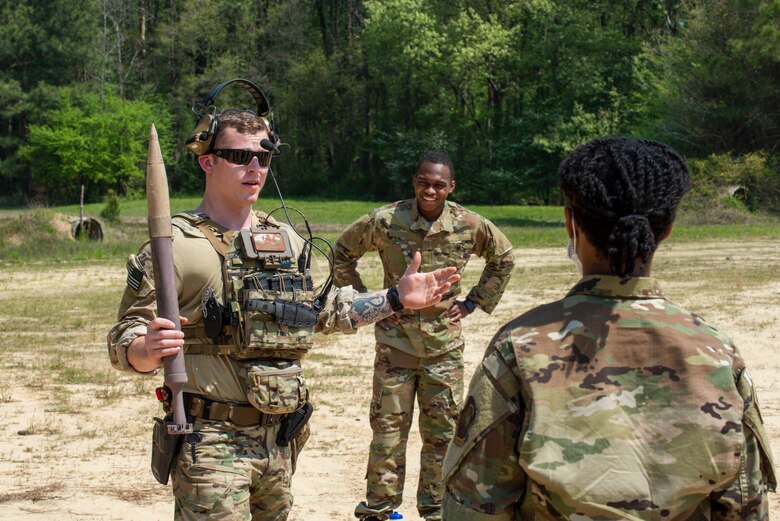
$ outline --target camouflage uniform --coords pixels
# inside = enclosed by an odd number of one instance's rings
[[[405,472],[405,454],[416,394],[420,409],[420,429],[423,442],[417,500],[419,514],[429,519],[439,519],[442,497],[441,466],[447,445],[452,436],[456,411],[463,392],[463,341],[460,321],[452,321],[445,315],[462,289],[456,283],[438,305],[418,311],[405,310],[397,314],[401,323],[386,331],[377,325],[375,332],[377,342],[370,417],[373,434],[367,470],[367,500],[358,505],[355,514],[359,517],[375,514],[386,515],[401,504]],[[363,217],[348,227],[337,241],[335,249],[335,279],[338,284],[349,284],[359,291],[367,290],[356,269],[357,260],[369,251],[378,251],[384,268],[384,287],[393,286],[403,274],[415,251],[422,251],[422,272],[453,265],[462,271],[472,254],[482,257],[487,262],[478,284],[469,291],[468,298],[489,314],[496,306],[508,282],[513,267],[512,244],[491,222],[457,204],[447,201],[440,218],[431,224],[418,213],[416,198],[384,206]]]
[[[445,495],[443,519],[477,521],[525,519],[546,520],[762,520],[768,518],[767,489],[774,490],[776,482],[768,443],[750,376],[740,353],[729,338],[697,316],[667,301],[653,278],[633,278],[623,285],[618,277],[593,275],[583,278],[562,300],[538,307],[506,324],[493,339],[472,380],[444,466]]]
[[[292,505],[290,482],[297,453],[289,446],[283,447],[275,445],[279,422],[262,425],[238,425],[233,422],[195,419],[194,433],[187,435],[172,475],[176,519],[240,519],[285,520]],[[201,301],[203,290],[210,286],[218,297],[223,294],[223,261],[202,230],[180,217],[173,217],[173,250],[180,315],[190,320],[184,332],[202,329]],[[119,308],[118,321],[108,334],[108,350],[112,365],[119,370],[136,372],[127,360],[127,347],[137,336],[145,334],[148,323],[156,317],[153,267],[148,243],[128,259],[128,282]],[[188,382],[182,390],[214,400],[248,407],[246,372],[248,365],[288,367],[301,364],[298,360],[237,360],[228,355],[186,353],[192,344],[203,344],[204,338],[185,338],[185,359]],[[352,302],[353,288],[332,289],[315,329],[322,332],[355,332],[346,314]],[[209,229],[219,240],[232,233],[201,215]],[[293,256],[296,260],[303,246],[296,234],[290,232]],[[268,222],[278,226],[277,222],[257,211],[253,217],[253,227]]]

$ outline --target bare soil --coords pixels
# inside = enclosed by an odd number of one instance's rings
[[[110,370],[103,339],[110,324],[126,274],[122,266],[75,266],[46,271],[15,269],[0,273],[0,301],[17,298],[48,299],[40,308],[25,306],[23,314],[0,316],[0,478],[0,520],[56,519],[171,520],[173,509],[169,488],[156,484],[149,470],[151,416],[158,414],[152,391],[161,378],[140,378]],[[734,337],[751,369],[775,455],[780,453],[780,244],[753,242],[668,245],[661,248],[654,269],[671,299],[700,314]],[[364,474],[371,433],[367,420],[374,346],[372,327],[351,336],[322,337],[305,364],[316,410],[311,422],[313,434],[300,459],[293,483],[295,502],[290,521],[347,520],[365,492]],[[471,375],[492,335],[505,322],[536,305],[561,297],[577,279],[561,249],[525,249],[516,251],[517,266],[508,291],[492,316],[479,311],[465,320],[467,379]],[[55,333],[45,328],[48,306],[63,305],[52,296],[102,290],[111,309],[72,325],[88,335],[88,340],[72,339],[67,327]],[[418,520],[414,502],[421,444],[415,421],[408,446],[408,469],[404,502],[400,510],[406,520]],[[94,368],[97,382],[54,382],[57,356],[63,361],[76,360]],[[477,281],[482,265],[479,260],[471,263],[464,278],[467,287]],[[24,321],[24,345],[8,323]],[[378,270],[376,258],[361,260],[361,269]],[[780,514],[778,495],[770,494],[772,516]]]

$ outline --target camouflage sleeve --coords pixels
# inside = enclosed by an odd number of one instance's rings
[[[445,495],[443,506],[443,517],[449,521],[500,520],[514,520],[516,503],[521,500],[525,487],[526,477],[519,463],[518,442],[522,432],[524,417],[523,401],[520,392],[520,382],[511,369],[514,359],[510,338],[506,336],[504,341],[492,342],[481,364],[477,369],[471,382],[467,399],[460,411],[455,435],[448,449],[443,468]]]
[[[131,342],[140,335],[146,335],[147,324],[156,317],[156,301],[154,283],[154,277],[148,244],[144,244],[137,254],[130,255],[127,262],[127,273],[126,286],[119,307],[117,321],[109,331],[107,337],[108,352],[111,365],[118,370],[138,373],[129,363],[127,359],[127,349]],[[159,371],[154,371],[150,373],[139,373],[140,374],[154,374]]]
[[[357,269],[358,260],[368,251],[372,251],[372,220],[370,215],[365,215],[354,222],[338,237],[334,249],[334,279],[337,286],[351,286],[360,292],[366,292],[367,288],[363,282]]]
[[[479,306],[484,312],[491,313],[498,303],[508,284],[514,265],[512,244],[508,239],[493,223],[483,218],[475,239],[475,254],[485,259],[486,264],[479,281],[470,291],[467,298]]]
[[[712,495],[712,521],[734,521],[738,520],[761,521],[769,519],[768,490],[775,491],[776,479],[768,437],[765,431],[760,409],[749,372],[737,351],[734,361],[734,376],[737,388],[744,401],[743,425],[744,441],[743,450],[740,456],[740,469],[736,479],[725,489],[716,491]]]

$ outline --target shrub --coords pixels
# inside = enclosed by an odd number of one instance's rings
[[[689,159],[692,189],[681,206],[687,222],[714,223],[741,222],[750,220],[749,213],[760,210],[775,211],[780,207],[780,177],[765,155],[757,152],[739,156],[733,156],[725,154],[713,154],[705,159]]]
[[[113,224],[118,224],[120,220],[120,203],[119,198],[113,190],[109,190],[108,194],[104,198],[105,205],[100,212],[100,216],[106,221]]]

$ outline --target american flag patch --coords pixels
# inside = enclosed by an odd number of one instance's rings
[[[140,288],[141,282],[143,278],[144,274],[143,270],[135,266],[131,265],[132,266],[128,266],[127,285],[131,288],[136,292],[138,292]]]

